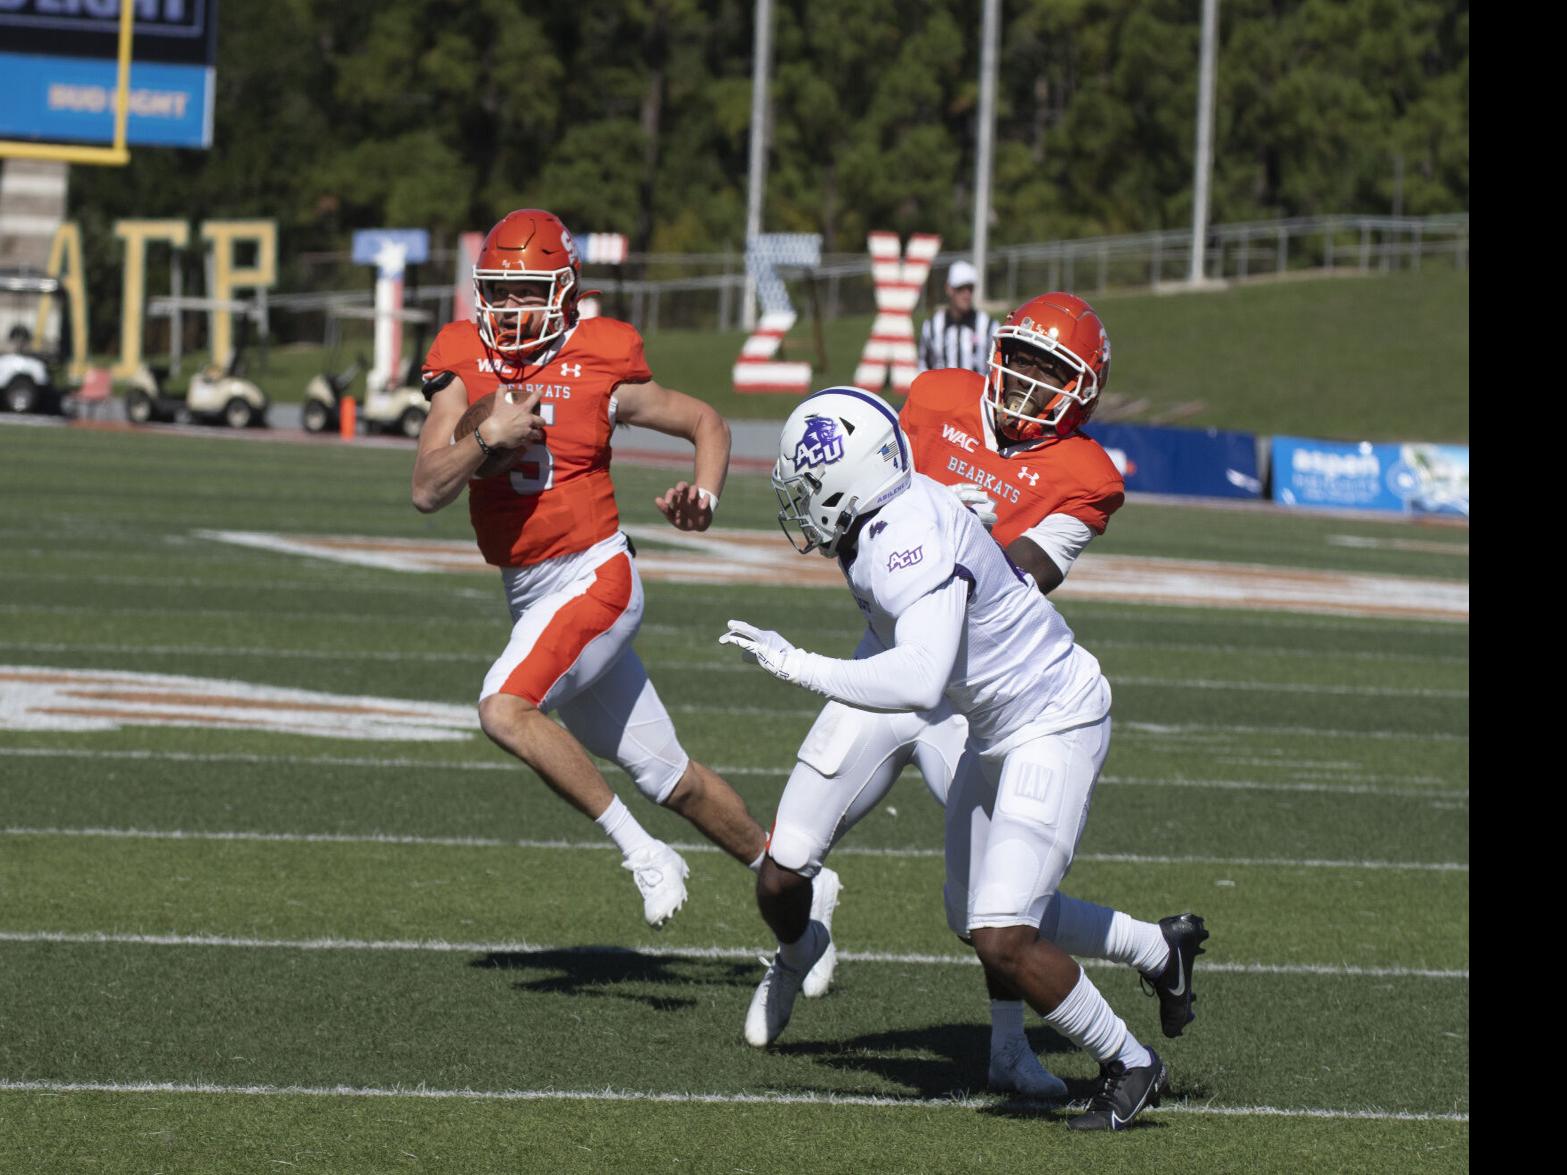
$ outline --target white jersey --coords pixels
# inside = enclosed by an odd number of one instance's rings
[[[1026,574],[1010,562],[976,517],[946,487],[916,472],[908,489],[880,510],[861,530],[852,559],[839,558],[848,583],[876,638],[886,650],[893,648],[896,619],[917,600],[958,576],[970,586],[957,658],[944,691],[953,708],[968,718],[971,741],[981,754],[1000,754],[1029,738],[1097,721],[1109,712],[1110,691],[1095,657],[1077,645],[1066,621]]]

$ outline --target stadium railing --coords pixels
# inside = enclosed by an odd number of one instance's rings
[[[1466,270],[1469,257],[1468,213],[1420,218],[1343,215],[1223,224],[1210,227],[1205,252],[1205,277],[1218,281],[1264,280],[1306,273],[1412,271],[1434,263]],[[1029,291],[1059,287],[1087,294],[1120,291],[1179,289],[1187,284],[1192,242],[1189,228],[1144,233],[998,246],[991,251],[986,264],[987,302],[997,307],[1014,305]],[[738,252],[699,254],[629,254],[625,266],[586,266],[583,284],[600,289],[605,312],[628,318],[647,334],[663,327],[738,330],[745,282],[743,257]],[[817,270],[782,270],[802,319],[811,313],[813,297],[824,319],[874,312],[875,304],[868,253],[825,253]],[[295,259],[294,276],[316,272],[324,281],[305,280],[313,292],[272,294],[272,310],[319,315],[330,305],[368,305],[371,297],[368,281],[353,289],[321,290],[321,283],[346,280],[354,273],[346,254],[328,253]],[[407,300],[440,312],[451,304],[453,285],[445,280],[408,289]],[[966,251],[948,250],[937,255],[921,302],[928,306],[941,301],[945,271],[953,260],[970,258]],[[424,272],[450,275],[455,267],[455,251],[434,249]]]

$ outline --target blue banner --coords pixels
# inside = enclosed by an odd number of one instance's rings
[[[6,79],[0,90],[0,138],[25,138],[64,142],[112,142],[118,69],[114,61],[0,53],[0,75]],[[130,72],[127,141],[130,145],[205,148],[212,144],[213,70],[204,66],[133,61]]]
[[[1090,425],[1085,431],[1104,447],[1120,470],[1128,491],[1213,497],[1255,499],[1261,497],[1262,487],[1257,458],[1257,439],[1253,434],[1209,429],[1193,429],[1108,423]]]
[[[1469,517],[1469,446],[1463,445],[1345,443],[1292,437],[1275,437],[1272,448],[1273,498],[1286,506],[1362,509],[1402,514],[1424,514]]]

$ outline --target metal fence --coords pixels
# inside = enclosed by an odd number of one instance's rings
[[[1205,249],[1205,277],[1215,281],[1248,281],[1315,271],[1394,272],[1436,265],[1466,270],[1469,252],[1469,214],[1428,217],[1328,216],[1210,226]],[[1032,292],[1067,288],[1081,294],[1178,288],[1186,283],[1191,261],[1191,232],[1187,229],[995,247],[986,265],[987,301],[995,308],[1011,308]],[[623,266],[584,266],[584,286],[599,289],[604,312],[634,322],[645,335],[666,327],[725,331],[739,328],[745,285],[743,257],[738,254],[631,254]],[[875,311],[869,254],[825,254],[815,271],[782,270],[800,316],[818,313],[826,320]],[[271,295],[269,310],[314,319],[314,330],[295,320],[288,323],[290,337],[333,339],[336,320],[325,312],[331,306],[370,304],[370,280],[365,278],[359,288]],[[455,252],[434,251],[423,273],[442,276],[436,284],[417,283],[406,298],[444,318],[451,305]],[[341,281],[354,272],[345,254],[320,254],[300,259],[304,270]],[[921,307],[941,302],[947,265],[968,255],[957,250],[939,254],[927,280]]]

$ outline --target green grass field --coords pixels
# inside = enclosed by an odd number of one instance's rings
[[[216,529],[466,540],[463,508],[421,518],[407,504],[407,450],[0,424],[0,1171],[663,1172],[1468,1170],[1468,625],[1068,601],[1061,608],[1115,685],[1116,736],[1068,889],[1148,918],[1193,908],[1214,932],[1195,974],[1199,1018],[1180,1040],[1165,1041],[1133,974],[1098,967],[1095,983],[1172,1068],[1174,1096],[1137,1129],[1114,1137],[1072,1135],[1060,1110],[984,1093],[988,1016],[978,969],[944,928],[939,810],[912,773],[834,854],[847,888],[835,927],[844,957],[829,997],[802,1003],[777,1047],[749,1049],[740,1028],[767,943],[746,872],[608,773],[648,830],[689,850],[691,901],[662,934],[645,927],[635,889],[598,832],[469,728],[440,743],[125,722],[116,729],[58,730],[28,711],[29,679],[64,669],[184,675],[212,695],[246,685],[469,707],[508,626],[494,576],[384,571],[229,545],[197,533]],[[726,617],[743,615],[830,654],[853,648],[859,616],[845,591],[651,584],[639,648],[693,755],[724,771],[765,826],[816,704],[715,645]],[[1132,501],[1094,550],[1465,581],[1468,529],[1246,510],[1216,511]],[[766,481],[736,475],[724,496],[725,527],[772,527]],[[630,466],[616,469],[627,523],[657,522],[650,500],[674,474]],[[1094,1066],[1033,1018],[1029,1034],[1051,1068],[1080,1084]],[[132,714],[144,703],[110,690],[85,701]]]
[[[1259,283],[1201,295],[1108,294],[1091,298],[1103,316],[1114,344],[1113,373],[1104,415],[1144,421],[1170,415],[1176,424],[1354,440],[1467,442],[1469,433],[1468,273],[1436,270],[1421,273]],[[664,330],[646,336],[648,358],[658,380],[707,400],[733,419],[783,419],[794,399],[783,395],[736,395],[729,374],[746,334]],[[329,359],[319,346],[273,347],[262,368],[258,355],[250,373],[277,402],[299,402],[307,382]],[[865,315],[829,322],[823,333],[828,366],[815,374],[817,386],[850,383],[872,321]],[[786,357],[814,363],[815,349],[809,319],[802,319],[786,343]],[[346,366],[354,347],[345,347],[339,366]]]

